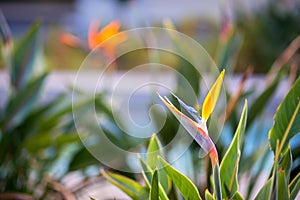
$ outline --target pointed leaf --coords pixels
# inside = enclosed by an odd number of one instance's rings
[[[244,200],[244,199],[240,193],[238,192],[236,192],[234,196],[233,195],[232,200]]]
[[[274,117],[274,124],[269,133],[269,140],[271,149],[275,152],[276,142],[278,139],[279,143],[279,155],[282,156],[282,154],[286,152],[290,139],[294,136],[300,132],[300,114],[299,110],[300,106],[300,78],[298,78],[294,85],[279,106],[276,113]]]
[[[118,174],[106,172],[103,170],[101,170],[101,174],[111,183],[116,186],[124,192],[130,197],[135,200],[143,200],[148,198],[147,191],[145,188],[138,183],[124,176]]]
[[[255,200],[263,200],[270,199],[271,194],[272,190],[271,186],[272,187],[273,178],[270,178],[260,190],[257,195],[256,194]]]
[[[153,134],[150,140],[150,142],[148,146],[147,155],[147,165],[150,166],[151,169],[153,169],[157,168],[157,157],[158,155],[162,156],[162,146],[160,142],[157,138],[156,134]]]
[[[150,193],[149,200],[158,200],[159,198],[158,180],[158,172],[156,169],[153,174],[152,179]]]
[[[159,168],[157,158],[158,155],[163,157],[163,148],[159,140],[156,135],[157,134],[153,134],[151,138],[150,142],[148,146],[147,155],[147,165],[153,170],[157,168]],[[166,193],[167,193],[170,187],[169,185],[169,181],[167,175],[164,170],[159,170],[159,181],[160,183],[163,187]]]
[[[191,180],[190,180],[183,174],[174,168],[168,163],[160,157],[158,157],[158,159],[161,164],[164,168],[163,168],[166,172],[170,178],[174,183],[177,187],[185,199],[201,199],[199,192],[197,188],[192,182]]]
[[[138,160],[139,158],[142,168],[142,174],[144,178],[146,185],[149,188],[151,188],[151,177],[153,176],[153,172],[151,168],[144,162],[140,155],[138,155]],[[161,199],[162,200],[169,200],[167,193],[165,189],[162,185],[160,181],[159,182],[159,195]],[[159,174],[163,173],[161,172],[165,173],[166,172],[161,169],[159,170]],[[161,177],[159,177],[159,180],[161,180]]]
[[[238,171],[240,155],[240,138],[243,137],[245,130],[247,119],[247,101],[245,101],[244,107],[241,116],[239,124],[237,128],[233,139],[225,155],[224,156],[220,166],[220,170],[222,187],[222,191],[223,197],[227,197],[229,200],[238,190]]]
[[[225,70],[223,70],[220,74],[218,78],[211,88],[207,95],[206,95],[205,99],[203,103],[202,114],[202,118],[205,120],[207,120],[213,111],[219,97],[220,92],[224,77]]]
[[[206,189],[205,192],[205,199],[208,200],[215,200],[214,196],[207,190],[209,189]]]
[[[32,25],[30,29],[26,35],[20,42],[16,47],[14,52],[13,59],[13,63],[11,71],[11,82],[13,86],[18,89],[23,88],[27,83],[32,75],[33,67],[36,56],[36,54],[38,50],[38,33],[40,26],[40,24],[41,23],[37,22]]]

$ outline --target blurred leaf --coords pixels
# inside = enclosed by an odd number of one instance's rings
[[[71,160],[69,167],[69,170],[72,171],[73,171],[86,168],[86,167],[97,164],[102,164],[94,157],[93,157],[85,147],[82,147],[73,157]]]
[[[276,142],[279,139],[279,155],[282,156],[282,154],[286,152],[290,139],[294,136],[300,132],[300,114],[299,110],[300,104],[300,78],[298,78],[294,85],[287,94],[282,102],[277,109],[277,111],[274,117],[274,124],[269,133],[269,138],[270,146],[273,152],[275,152]]]
[[[69,144],[76,141],[80,141],[80,139],[77,133],[69,133],[71,134],[65,133],[60,135],[54,136],[52,132],[48,132],[48,133],[39,134],[38,136],[32,138],[25,143],[25,147],[29,152],[33,154],[38,152],[39,150],[47,148],[51,146],[54,147],[60,147],[66,145],[64,144]]]
[[[228,39],[226,43],[223,43],[218,46],[217,51],[217,56],[215,60],[216,60],[216,66],[220,66],[223,69],[228,69],[231,73],[235,65],[238,53],[242,44],[243,39],[242,37],[237,31],[233,30],[233,32]]]
[[[267,88],[255,99],[253,104],[251,105],[249,109],[248,120],[247,122],[248,126],[249,127],[259,114],[263,111],[267,104],[270,99],[276,90],[277,87],[279,82],[279,78],[278,78]]]
[[[14,52],[12,69],[10,69],[11,84],[18,90],[24,87],[30,79],[33,74],[33,67],[36,55],[39,49],[38,48],[38,33],[40,26],[40,24],[41,23],[37,22],[32,25],[30,29],[26,35],[20,42],[16,47]]]
[[[239,124],[237,128],[233,139],[227,151],[222,160],[220,167],[221,182],[223,198],[225,197],[229,199],[238,191],[238,171],[240,156],[240,138],[242,138],[244,134],[247,120],[247,101],[245,101],[244,105]]]
[[[5,121],[3,125],[4,129],[8,130],[21,123],[31,110],[37,101],[41,91],[44,81],[46,77],[46,74],[44,74],[34,79],[27,84],[25,88],[15,95],[10,97],[8,105],[6,106],[5,115]]]
[[[289,193],[287,184],[285,174],[285,172],[286,171],[282,170],[278,172],[277,187],[277,199],[289,199]]]
[[[183,174],[174,168],[168,163],[160,157],[157,158],[170,178],[178,188],[185,199],[201,199],[200,195],[196,186]]]
[[[214,196],[207,190],[209,189],[206,189],[205,192],[205,199],[208,200],[215,200]]]
[[[108,173],[103,170],[102,169],[101,173],[109,182],[116,186],[124,192],[130,197],[135,200],[144,200],[148,198],[148,193],[146,189],[138,183],[124,176],[112,173]]]
[[[291,200],[295,199],[300,190],[300,173],[297,174],[297,175],[292,181],[289,185],[290,197],[290,199],[293,199]]]
[[[158,182],[158,171],[156,170],[155,169],[152,177],[151,186],[149,200],[158,200],[159,198]]]
[[[271,186],[272,187],[273,178],[274,177],[270,178],[260,190],[257,195],[256,194],[255,200],[263,200],[270,199],[272,190]]]

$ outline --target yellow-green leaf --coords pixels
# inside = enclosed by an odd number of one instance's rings
[[[111,183],[116,186],[120,189],[130,197],[135,200],[144,200],[148,198],[148,191],[141,185],[133,180],[130,179],[124,176],[118,174],[106,172],[103,170],[101,170],[101,174]]]

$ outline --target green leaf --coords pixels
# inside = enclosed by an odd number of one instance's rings
[[[150,188],[151,186],[151,178],[153,174],[153,172],[151,168],[147,165],[141,157],[142,156],[138,155],[138,158],[140,162],[142,169],[142,175],[145,181],[146,185],[146,186]]]
[[[208,200],[215,200],[214,196],[210,193],[208,189],[206,189],[205,192],[205,199]]]
[[[135,200],[144,200],[148,198],[148,193],[146,189],[138,183],[124,176],[118,174],[112,173],[108,173],[103,170],[101,170],[101,174],[111,183],[116,186],[124,192],[130,197]]]
[[[46,133],[40,134],[35,137],[32,138],[25,143],[25,147],[29,152],[33,154],[38,153],[39,150],[47,148],[51,146],[52,147],[60,147],[66,145],[64,144],[69,144],[73,142],[80,141],[80,139],[77,133],[66,133],[58,135],[53,135],[52,132],[50,132]]]
[[[278,200],[289,199],[289,193],[287,184],[285,175],[285,171],[284,170],[280,170],[282,171],[279,171],[277,177],[278,177],[277,182],[277,198]]]
[[[153,174],[152,179],[150,193],[149,200],[158,200],[159,198],[158,180],[158,172],[156,169]]]
[[[164,156],[163,149],[163,148],[159,140],[156,135],[157,134],[153,134],[151,138],[148,146],[147,155],[147,165],[153,170],[157,168],[159,169],[160,168],[157,160],[157,156]],[[159,181],[160,183],[163,187],[166,193],[168,193],[170,187],[169,185],[169,181],[166,172],[163,170],[159,170],[159,176],[160,174]]]
[[[147,164],[152,170],[156,168],[157,168],[158,164],[157,157],[158,155],[163,156],[161,150],[162,150],[162,146],[156,136],[156,134],[153,134],[150,140],[150,142],[148,146],[147,155]]]
[[[256,117],[263,111],[267,104],[270,99],[276,90],[276,89],[278,85],[279,79],[277,79],[266,89],[255,99],[253,104],[250,106],[249,110],[248,119],[247,123],[249,128],[250,126]]]
[[[300,106],[300,78],[298,78],[293,86],[285,97],[281,104],[280,104],[274,117],[274,124],[269,133],[269,139],[271,150],[275,153],[276,145],[276,141],[279,140],[279,155],[282,156],[286,151],[288,147],[289,142],[292,137],[299,133],[300,129],[300,114],[299,110]]]
[[[10,69],[11,76],[11,84],[18,90],[24,87],[33,75],[33,67],[36,56],[36,54],[38,51],[38,31],[40,27],[40,24],[41,23],[37,22],[33,24],[28,32],[25,36],[16,47],[13,56],[13,62],[12,69]]]
[[[273,178],[274,177],[270,178],[260,190],[257,195],[256,194],[255,200],[263,200],[270,199],[271,194],[272,190],[272,186]]]
[[[165,160],[160,157],[158,157],[159,162],[160,162],[163,167],[163,168],[170,178],[174,183],[177,187],[185,199],[201,199],[199,192],[197,188],[192,182],[192,181],[188,179],[185,175],[180,172],[167,163]]]
[[[216,196],[216,200],[222,200],[222,189],[220,175],[220,168],[218,163],[217,163],[214,168],[213,171],[214,188],[214,191]]]
[[[21,123],[25,117],[26,117],[33,107],[38,100],[45,78],[46,78],[46,74],[43,74],[30,82],[30,83],[26,85],[26,87],[15,95],[11,96],[8,104],[5,111],[5,121],[3,126],[3,130],[8,130]]]
[[[224,156],[220,166],[220,170],[221,180],[223,199],[224,198],[230,199],[238,190],[238,171],[240,155],[240,138],[243,137],[245,130],[247,119],[247,101],[245,101],[244,105],[239,124],[237,128],[233,139],[225,155]]]
[[[288,148],[286,152],[283,156],[282,160],[279,162],[278,171],[283,170],[285,171],[285,176],[288,184],[289,180],[289,179],[292,167],[292,154],[290,148],[290,146],[288,146]]]
[[[142,168],[142,174],[143,176],[147,187],[149,188],[151,187],[150,182],[151,184],[151,177],[153,176],[153,172],[151,168],[144,162],[140,155],[138,155],[138,160],[139,158]],[[160,181],[159,183],[159,193],[161,200],[169,200],[169,199],[166,192],[161,183]],[[161,170],[163,169],[160,169],[159,172],[160,175],[163,171],[164,174],[166,172]],[[159,180],[161,180],[161,177],[159,177]]]
[[[295,199],[300,190],[300,173],[297,174],[297,175],[289,185],[290,197],[291,200]]]
[[[240,193],[238,192],[236,192],[234,196],[233,195],[232,200],[244,200],[244,199]]]

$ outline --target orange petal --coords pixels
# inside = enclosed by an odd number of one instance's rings
[[[205,120],[207,120],[213,111],[217,101],[219,97],[220,92],[224,77],[225,70],[223,70],[220,74],[218,78],[211,88],[210,90],[206,96],[203,104],[202,111],[202,118]]]
[[[63,33],[62,35],[61,33],[59,40],[60,38],[60,42],[66,45],[73,47],[78,47],[80,46],[80,42],[81,42],[79,38],[71,34],[67,33]]]
[[[95,20],[93,21],[92,21],[90,26],[89,29],[88,36],[88,40],[89,48],[92,49],[96,47],[97,46],[97,42],[96,40],[98,33],[100,25],[100,21]]]

